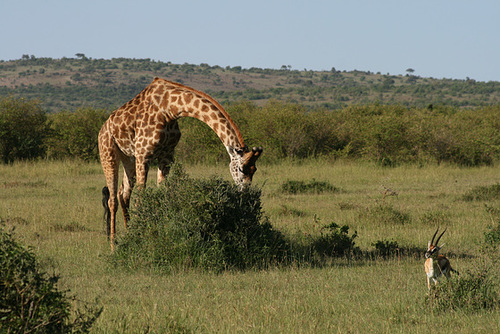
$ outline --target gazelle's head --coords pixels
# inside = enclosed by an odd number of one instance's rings
[[[230,165],[229,165],[231,174],[236,184],[241,187],[244,187],[251,184],[253,176],[257,169],[255,165],[256,160],[259,158],[263,151],[262,147],[253,147],[251,151],[245,147],[245,150],[236,150],[232,148],[227,150],[231,157]]]
[[[425,258],[430,258],[438,255],[440,250],[444,245],[438,246],[440,239],[446,231],[446,227],[445,229],[439,236],[435,242],[434,241],[439,229],[439,227],[438,227],[432,238],[432,240],[428,242],[428,247],[426,252],[425,253]]]

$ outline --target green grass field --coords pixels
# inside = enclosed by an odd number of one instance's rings
[[[458,310],[438,311],[426,302],[427,289],[422,253],[387,258],[335,259],[325,266],[299,265],[273,268],[268,270],[228,271],[218,274],[192,269],[163,276],[145,271],[130,271],[110,265],[108,259],[110,251],[102,215],[101,194],[104,178],[99,165],[65,161],[59,162],[17,163],[0,166],[0,218],[8,228],[15,227],[14,235],[21,243],[31,246],[46,271],[60,274],[59,287],[76,296],[79,303],[97,303],[105,308],[93,328],[94,333],[163,333],[168,332],[193,333],[371,333],[494,333],[500,326],[500,310],[469,312]],[[349,225],[352,231],[357,231],[356,246],[367,252],[374,250],[374,243],[381,240],[395,240],[401,248],[424,249],[438,225],[449,228],[441,241],[446,244],[442,251],[461,273],[477,267],[482,258],[481,245],[488,227],[500,221],[500,200],[498,196],[480,200],[466,201],[463,196],[480,186],[492,186],[500,183],[500,167],[462,168],[444,165],[438,166],[384,168],[357,162],[341,162],[331,163],[318,161],[303,163],[282,163],[275,165],[260,165],[253,182],[263,190],[262,200],[265,212],[277,229],[296,238],[319,234],[322,226],[332,222]],[[290,194],[281,192],[281,186],[288,181],[308,181],[325,181],[336,187],[337,191],[318,193]],[[230,180],[227,166],[199,166],[185,166],[186,171],[194,178],[216,174]],[[118,234],[125,233],[120,215]],[[156,178],[153,170],[150,174],[151,186]],[[494,267],[497,282],[500,270]],[[394,191],[384,196],[387,187]]]

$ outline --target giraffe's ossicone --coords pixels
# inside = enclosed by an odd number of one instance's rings
[[[249,185],[256,170],[255,163],[262,153],[262,147],[249,149],[244,143],[243,138],[237,126],[219,103],[207,94],[181,84],[157,78],[134,98],[113,112],[101,128],[99,135],[99,149],[101,162],[109,192],[102,192],[110,195],[107,199],[109,218],[109,234],[112,250],[114,246],[116,214],[119,200],[122,207],[125,225],[127,224],[131,192],[136,182],[141,187],[145,186],[150,162],[155,160],[159,163],[157,182],[161,182],[168,173],[174,158],[174,150],[180,139],[181,135],[177,121],[180,117],[191,117],[196,118],[207,124],[217,135],[225,146],[230,158],[230,172],[236,184],[242,187]],[[118,173],[120,163],[124,166],[124,174],[122,184],[118,190]]]

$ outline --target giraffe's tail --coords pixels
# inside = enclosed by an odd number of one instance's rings
[[[110,209],[108,203],[109,197],[110,199],[110,194],[109,190],[107,186],[104,186],[102,190],[102,196],[103,196],[102,200],[102,204],[104,208],[104,219],[106,222],[106,230],[108,238],[110,237],[111,225],[111,214]]]

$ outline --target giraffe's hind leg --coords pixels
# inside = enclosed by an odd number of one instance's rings
[[[133,188],[135,184],[136,173],[135,170],[135,159],[130,157],[123,157],[122,161],[124,168],[124,174],[122,184],[119,189],[118,196],[122,208],[124,219],[124,223],[126,229],[129,218],[129,213],[130,199]]]
[[[106,181],[106,185],[109,191],[108,205],[109,211],[109,238],[111,245],[111,249],[114,250],[114,244],[116,229],[115,225],[116,219],[116,215],[118,208],[117,192],[118,180],[118,172],[119,162],[115,154],[108,154],[104,160],[101,155],[101,162],[103,170],[105,175]]]

